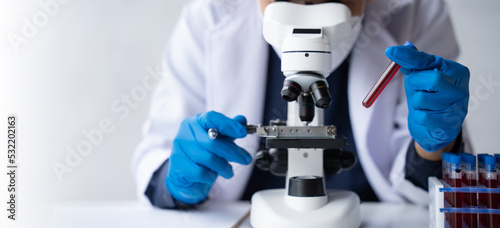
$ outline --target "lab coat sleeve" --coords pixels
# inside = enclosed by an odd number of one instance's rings
[[[434,176],[440,179],[442,178],[442,161],[432,161],[426,160],[422,158],[418,155],[414,146],[414,141],[412,141],[409,146],[406,158],[406,168],[405,166],[406,179],[410,180],[414,184],[424,189],[428,189],[428,176]],[[464,144],[462,142],[462,133],[458,136],[455,147],[451,152],[465,152]]]
[[[408,39],[420,50],[432,54],[440,56],[447,59],[455,60],[459,53],[458,45],[449,15],[449,11],[448,7],[443,0],[423,0],[414,2],[412,9],[414,16],[413,25]],[[424,206],[428,204],[428,197],[427,190],[420,188],[405,178],[405,168],[408,146],[412,141],[403,135],[408,134],[396,129],[392,137],[395,143],[396,149],[398,153],[391,169],[390,178],[393,188],[410,202]],[[402,126],[401,123],[407,125],[407,118],[408,112],[406,98],[402,84],[400,93],[402,98],[399,103],[396,109],[396,117],[395,121],[396,125]],[[466,149],[470,148],[466,134],[463,134],[463,142]],[[406,127],[401,129],[408,129]]]
[[[174,29],[161,61],[161,79],[153,95],[149,116],[143,127],[143,139],[137,147],[132,162],[132,168],[135,178],[138,197],[144,202],[149,202],[145,196],[146,189],[153,174],[170,155],[173,140],[177,133],[181,121],[185,118],[206,111],[205,101],[204,46],[205,33],[216,23],[218,16],[217,6],[211,1],[195,1],[184,7],[179,20]]]

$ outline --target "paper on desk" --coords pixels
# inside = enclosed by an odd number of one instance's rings
[[[155,209],[135,202],[73,202],[57,206],[54,210],[52,218],[52,228],[65,228],[69,227],[76,228],[85,228],[90,227],[97,228],[122,227],[126,228],[131,227],[151,228],[164,227],[196,228],[203,227],[230,227],[236,223],[250,208],[250,204],[246,202],[223,203],[211,202],[201,209],[197,210],[184,211]],[[239,227],[250,228],[248,220]]]

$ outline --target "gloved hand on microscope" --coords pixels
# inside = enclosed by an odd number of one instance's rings
[[[174,141],[168,172],[165,182],[167,188],[174,198],[189,204],[196,204],[201,202],[207,198],[210,189],[218,176],[219,175],[228,179],[234,175],[232,167],[228,162],[235,162],[240,164],[247,165],[252,162],[252,157],[246,150],[238,146],[234,142],[234,138],[242,138],[246,136],[247,132],[245,128],[246,120],[244,116],[237,116],[233,119],[227,117],[220,113],[212,111],[204,113],[185,119],[180,126],[179,131]],[[206,131],[213,129],[215,135],[210,138]]]

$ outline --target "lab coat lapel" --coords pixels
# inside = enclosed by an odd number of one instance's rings
[[[378,126],[378,123],[391,123],[396,102],[399,84],[394,81],[388,85],[371,108],[366,108],[361,104],[364,98],[389,63],[390,61],[385,55],[385,50],[387,47],[397,45],[397,43],[392,36],[384,27],[380,26],[378,35],[370,37],[368,34],[374,34],[366,29],[371,29],[365,25],[355,46],[351,59],[349,81],[348,87],[349,107],[358,156],[370,183],[379,197],[381,201],[397,202],[401,202],[403,199],[396,194],[387,194],[393,191],[388,177],[392,164],[392,157],[390,151],[389,139],[392,126]],[[392,80],[402,80],[399,74]],[[389,118],[389,120],[383,120]]]
[[[258,123],[261,119],[265,93],[261,92],[265,89],[266,70],[267,62],[267,45],[262,36],[262,22],[260,16],[251,15],[257,13],[247,8],[246,10],[251,12],[241,12],[243,7],[238,7],[239,11],[233,12],[243,14],[246,16],[228,16],[225,21],[221,22],[215,29],[209,33],[207,48],[207,69],[208,73],[207,86],[207,108],[223,112],[227,115],[245,114],[250,123]],[[254,1],[245,1],[250,2],[254,3]]]
[[[261,123],[264,105],[268,54],[268,47],[262,36],[262,21],[256,1],[241,0],[237,8],[230,11],[230,15],[226,16],[215,29],[209,32],[206,45],[207,91],[206,97],[208,110],[214,110],[231,117],[238,115],[244,115],[250,124]],[[212,190],[212,197],[221,200],[237,200],[245,189],[253,165],[245,166],[233,164],[235,176],[229,180],[219,178]],[[253,154],[258,150],[258,136],[250,135],[243,139],[236,140],[237,144]]]

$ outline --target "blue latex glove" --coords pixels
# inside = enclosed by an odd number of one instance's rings
[[[236,116],[233,120],[217,112],[212,111],[187,118],[182,122],[178,133],[173,143],[172,151],[169,162],[169,170],[166,179],[166,186],[171,195],[176,199],[189,204],[195,204],[204,201],[208,196],[209,191],[214,182],[219,175],[227,179],[231,178],[234,174],[231,165],[227,162],[234,162],[246,165],[251,163],[252,159],[251,155],[245,150],[237,146],[234,142],[234,138],[242,138],[246,136],[247,132],[245,127],[247,119],[243,116]],[[218,132],[218,136],[214,139],[209,139],[207,131],[211,128],[215,128]]]
[[[407,42],[406,46],[399,46],[389,47],[386,51],[387,57],[401,66],[400,71],[405,74],[405,89],[409,111],[408,120],[409,130],[414,140],[426,151],[433,152],[438,150],[454,141],[461,131],[462,124],[468,112],[469,90],[469,83],[470,73],[468,68],[456,62],[422,52],[418,51],[413,45]]]

